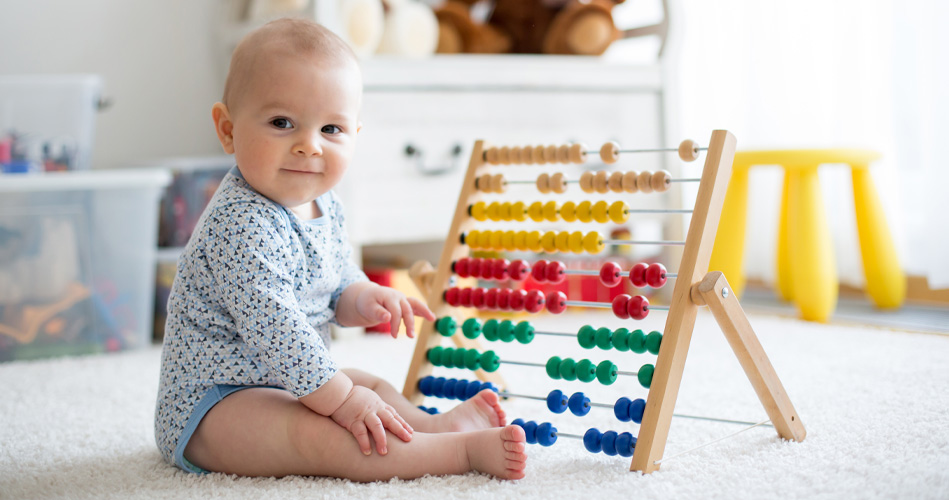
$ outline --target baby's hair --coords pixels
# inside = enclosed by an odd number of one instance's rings
[[[347,43],[328,29],[312,21],[298,18],[284,18],[272,21],[250,33],[242,39],[233,52],[223,94],[222,101],[226,106],[231,107],[239,90],[253,73],[253,69],[260,58],[279,53],[298,55],[317,55],[336,62],[356,64],[357,57]]]

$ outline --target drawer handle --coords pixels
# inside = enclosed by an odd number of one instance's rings
[[[428,176],[434,176],[446,174],[457,169],[462,151],[462,146],[456,143],[452,148],[450,152],[450,161],[448,165],[434,165],[436,166],[425,165],[424,158],[424,153],[421,149],[410,143],[405,146],[404,152],[407,157],[414,159],[417,170],[423,175]]]

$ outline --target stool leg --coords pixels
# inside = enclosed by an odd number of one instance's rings
[[[816,165],[813,169],[795,169],[789,180],[788,193],[788,257],[791,267],[794,302],[799,306],[803,319],[823,322],[829,319],[836,306],[839,285],[832,243],[823,205]]]
[[[715,241],[709,264],[709,271],[721,271],[725,276],[736,294],[740,295],[746,283],[743,267],[743,260],[747,213],[748,183],[748,168],[740,168],[736,163],[733,168],[726,193]]]
[[[787,169],[785,169],[782,191],[782,198],[778,223],[778,230],[776,246],[776,272],[775,285],[776,291],[781,299],[788,302],[793,301],[793,281],[792,267],[789,255],[788,225],[789,213],[788,207],[792,173]]]
[[[905,275],[900,265],[884,213],[872,181],[868,165],[856,165],[851,168],[856,222],[868,293],[875,304],[881,308],[896,308],[901,306],[905,298],[907,284]]]

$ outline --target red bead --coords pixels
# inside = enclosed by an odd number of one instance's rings
[[[493,263],[493,271],[492,275],[493,279],[498,280],[504,280],[508,278],[508,269],[510,262],[506,259],[495,259]]]
[[[458,300],[458,305],[465,307],[472,307],[471,299],[472,293],[472,288],[465,288],[460,290]]]
[[[530,290],[525,297],[525,311],[532,313],[536,313],[544,308],[545,301],[545,297],[543,292],[539,290]]]
[[[535,262],[531,270],[531,275],[536,282],[541,283],[545,282],[547,278],[546,272],[548,261],[542,259]]]
[[[644,319],[648,315],[649,309],[648,310],[649,303],[647,298],[641,295],[637,295],[630,298],[627,304],[627,310],[630,318],[639,320]]]
[[[516,281],[520,281],[526,278],[530,271],[530,269],[526,261],[518,259],[511,262],[508,268],[508,272],[510,279]]]
[[[556,284],[561,283],[565,279],[566,275],[565,273],[566,267],[562,262],[556,261],[552,261],[547,264],[546,271],[546,277],[549,282]]]
[[[444,295],[445,300],[449,305],[454,307],[459,305],[459,289],[456,287],[452,287],[447,289]]]
[[[555,314],[559,314],[563,312],[566,308],[566,303],[567,297],[563,292],[559,291],[554,291],[551,295],[547,297],[547,310],[551,313]]]
[[[517,311],[524,310],[527,296],[528,292],[522,289],[518,289],[516,290],[512,290],[511,296],[509,300],[509,306],[511,310]]]
[[[621,319],[627,319],[631,316],[628,311],[628,304],[631,298],[628,294],[620,294],[615,297],[612,301],[612,310],[615,316]]]
[[[497,302],[498,292],[498,288],[489,288],[485,293],[485,299],[484,304],[486,309],[492,310],[497,308],[498,303]]]
[[[455,273],[461,278],[465,278],[469,277],[469,273],[468,268],[469,258],[465,257],[455,261],[453,268]]]
[[[654,263],[649,265],[645,274],[645,280],[650,287],[659,288],[663,286],[666,282],[666,269],[661,263]]]
[[[629,273],[629,278],[633,286],[640,288],[645,287],[647,284],[645,276],[645,273],[648,267],[646,263],[639,263],[634,265],[631,269]]]
[[[512,295],[512,290],[508,288],[502,288],[498,291],[497,298],[497,307],[501,310],[510,310],[510,299]]]
[[[485,304],[485,288],[474,288],[471,292],[470,299],[472,307],[479,309],[483,309]]]
[[[599,278],[602,284],[607,287],[614,287],[620,284],[622,279],[622,270],[618,263],[612,262],[606,262],[601,268],[599,274]]]
[[[475,278],[479,278],[481,273],[482,262],[482,258],[470,258],[468,264],[468,273],[470,277]]]

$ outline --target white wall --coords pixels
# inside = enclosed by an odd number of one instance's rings
[[[94,167],[120,167],[165,157],[220,154],[221,150],[211,124],[210,107],[219,97],[222,88],[221,63],[213,34],[218,2],[206,0],[0,0],[0,74],[96,73],[104,78],[104,95],[112,99],[113,106],[98,116],[93,162]]]

